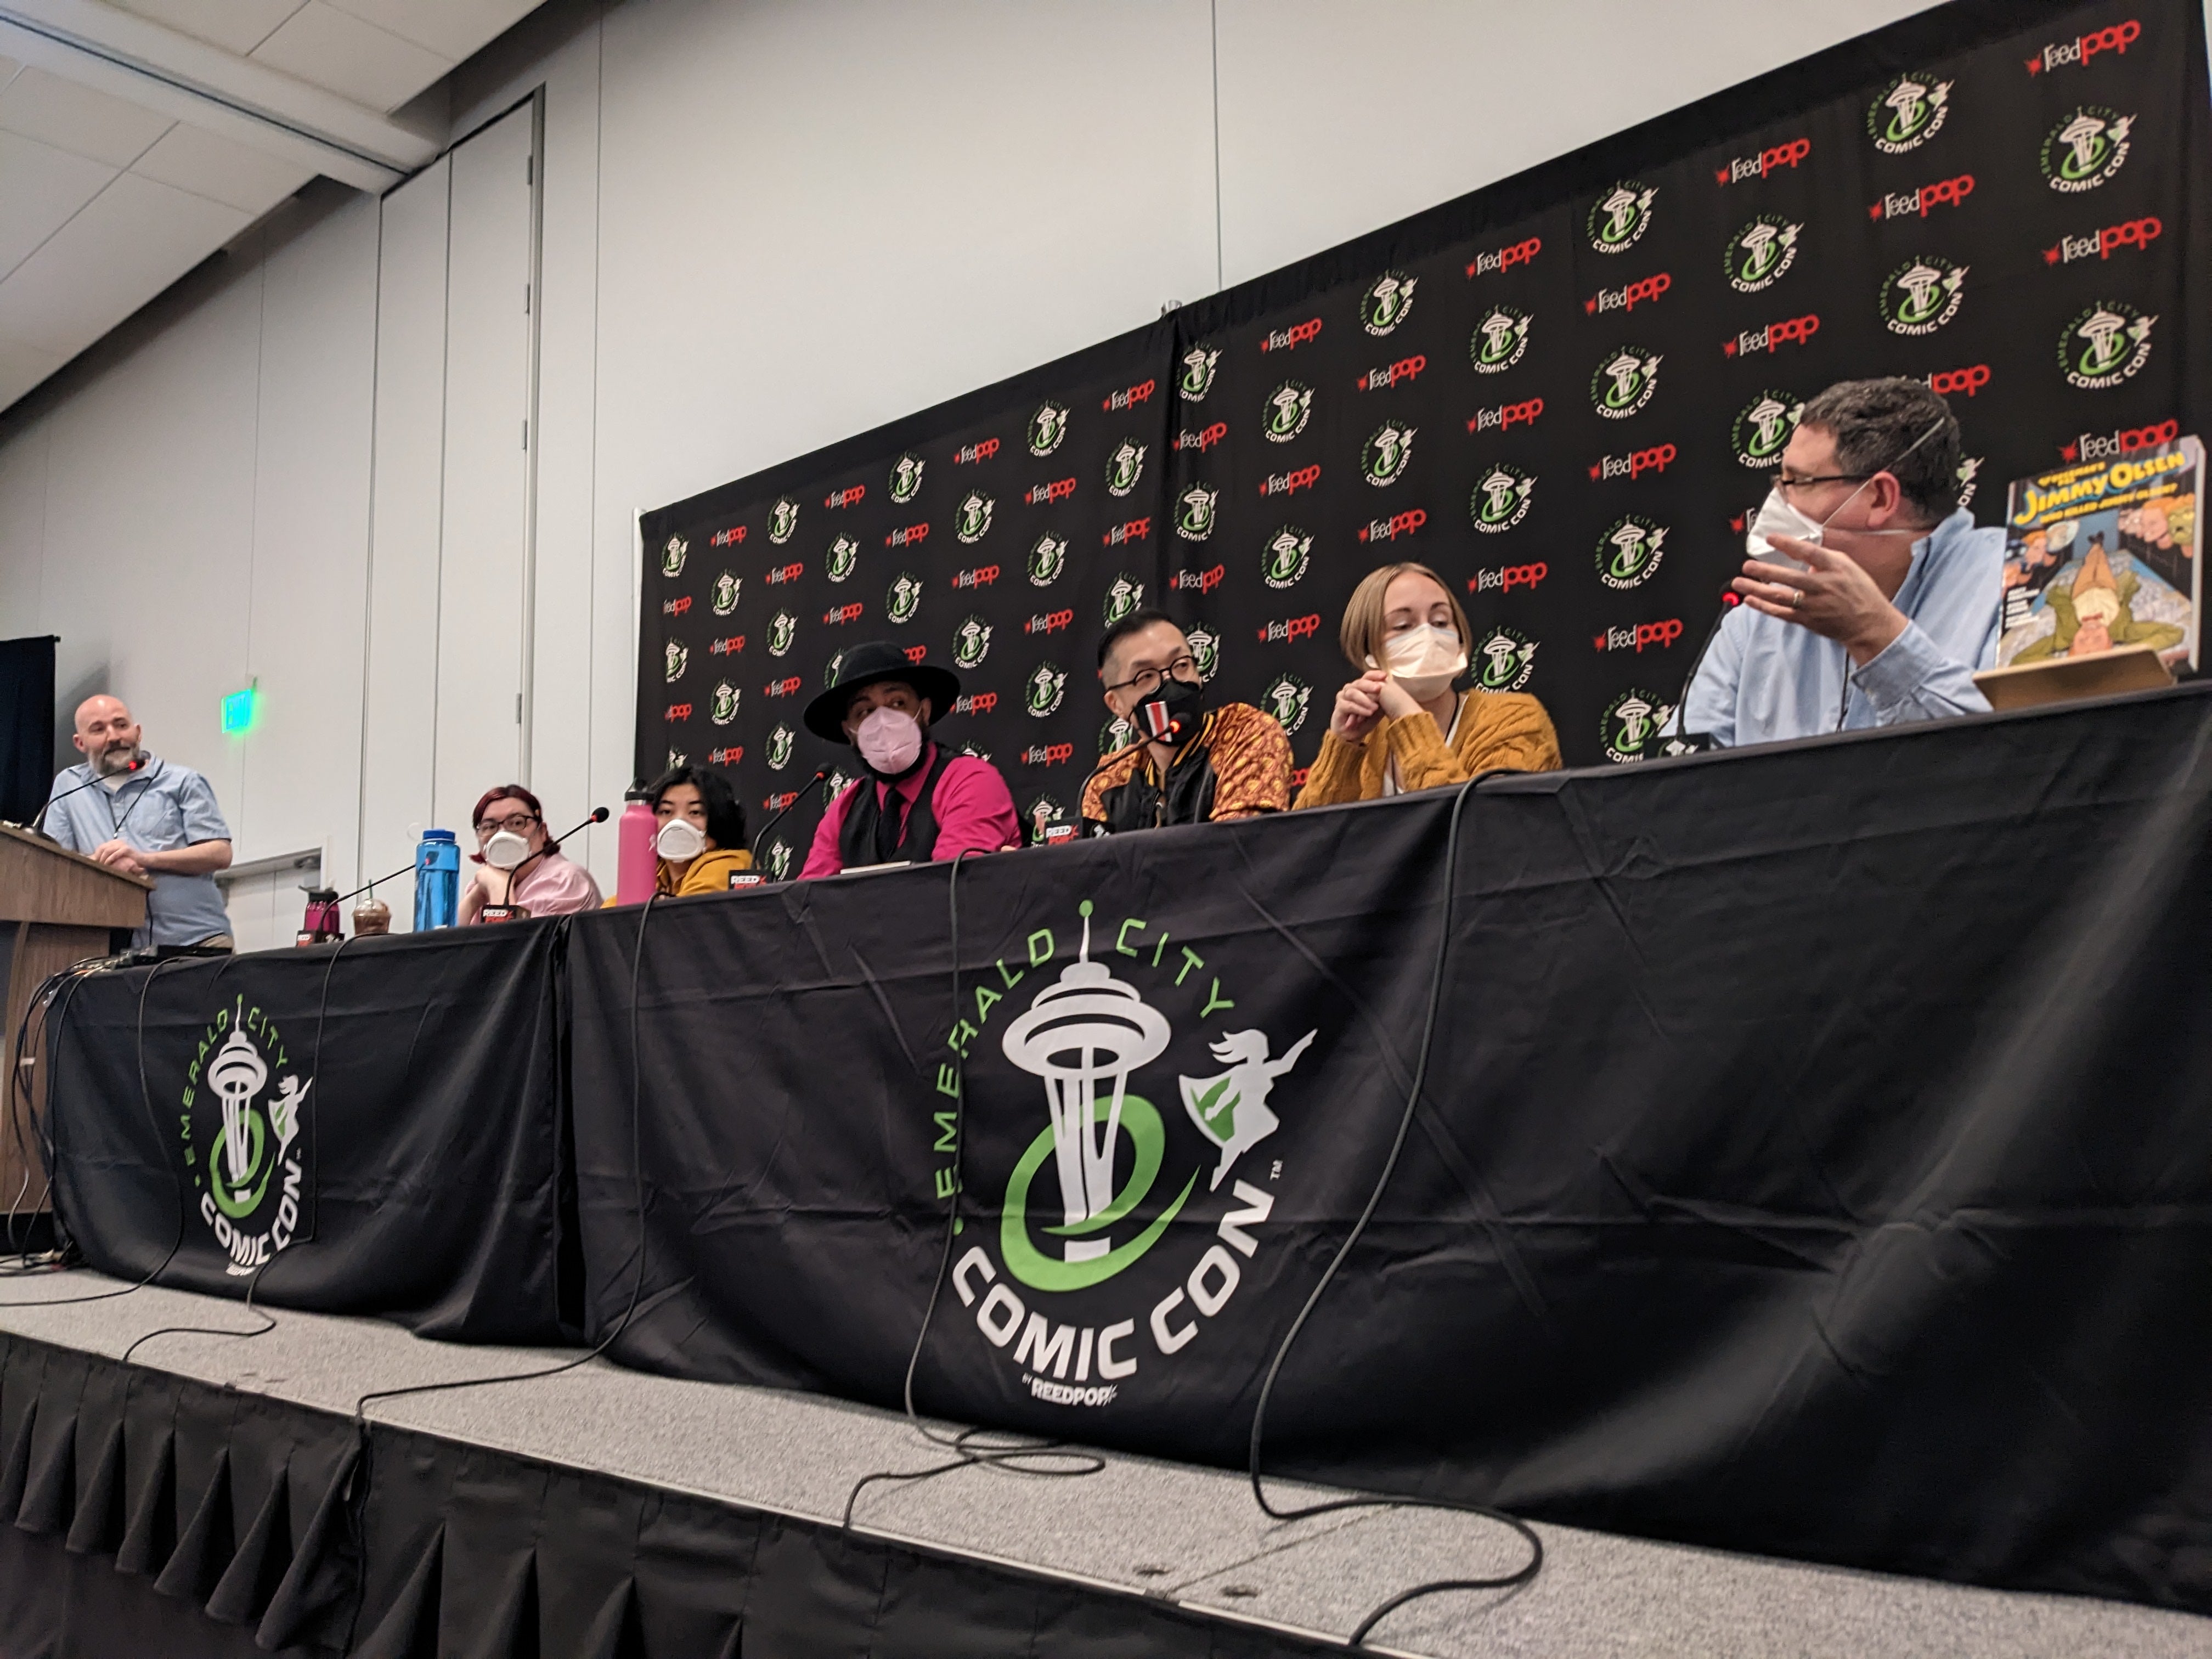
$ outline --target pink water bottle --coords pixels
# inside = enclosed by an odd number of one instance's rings
[[[654,893],[657,862],[653,842],[658,825],[648,793],[641,780],[625,793],[626,805],[618,822],[617,904],[644,904]]]

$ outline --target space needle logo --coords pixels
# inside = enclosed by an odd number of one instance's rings
[[[253,1273],[295,1241],[300,1229],[307,1175],[296,1146],[302,1127],[302,1113],[312,1082],[294,1072],[281,1033],[258,1006],[249,1007],[241,994],[205,1029],[186,1072],[179,1103],[185,1160],[197,1190],[196,1210],[228,1258],[225,1272],[236,1277]]]
[[[1028,965],[1012,972],[1003,960],[975,993],[975,1018],[956,1025],[949,1046],[969,1060],[968,1086],[979,1091],[987,1074],[975,1064],[994,1046],[1017,1072],[1042,1084],[1046,1120],[1017,1157],[1000,1204],[995,1244],[971,1243],[955,1267],[953,1285],[985,1340],[1020,1368],[1027,1394],[1048,1404],[1106,1406],[1147,1362],[1157,1364],[1183,1351],[1229,1304],[1263,1237],[1280,1160],[1249,1171],[1241,1163],[1304,1103],[1273,1099],[1318,1033],[1309,1031],[1277,1056],[1264,1030],[1218,1029],[1201,1033],[1216,1069],[1175,1076],[1166,1111],[1146,1092],[1145,1072],[1168,1054],[1175,1036],[1170,1016],[1115,970],[1143,975],[1169,1009],[1186,1001],[1205,1027],[1237,1005],[1200,954],[1141,916],[1109,922],[1081,902],[1079,953],[1005,1027],[995,1045],[981,1043],[1004,990],[1048,965],[1062,947],[1049,927],[1029,936]],[[1181,1218],[1177,1240],[1210,1239],[1205,1249],[1143,1274],[1140,1289],[1104,1288],[1149,1255]]]

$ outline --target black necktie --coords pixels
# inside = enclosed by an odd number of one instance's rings
[[[883,786],[884,792],[875,828],[875,861],[884,864],[896,860],[903,835],[906,803],[896,786]]]

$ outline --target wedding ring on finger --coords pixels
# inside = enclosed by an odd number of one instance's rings
[[[1803,590],[1793,587],[1790,589],[1790,608],[1795,609],[1800,606],[1805,596]]]

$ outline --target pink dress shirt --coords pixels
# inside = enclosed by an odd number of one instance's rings
[[[930,807],[939,826],[932,861],[948,861],[962,852],[997,852],[1021,842],[1015,806],[1003,778],[990,763],[963,755],[950,757],[939,779]],[[836,874],[841,872],[840,839],[848,811],[860,787],[874,787],[881,808],[887,791],[895,787],[910,810],[933,761],[927,754],[911,775],[893,787],[865,776],[836,798],[818,824],[800,878],[809,879]]]
[[[524,907],[532,917],[575,913],[602,907],[602,894],[590,873],[556,848],[531,860],[518,880],[511,884],[510,895],[506,902]],[[464,925],[482,921],[480,913],[463,916]]]

